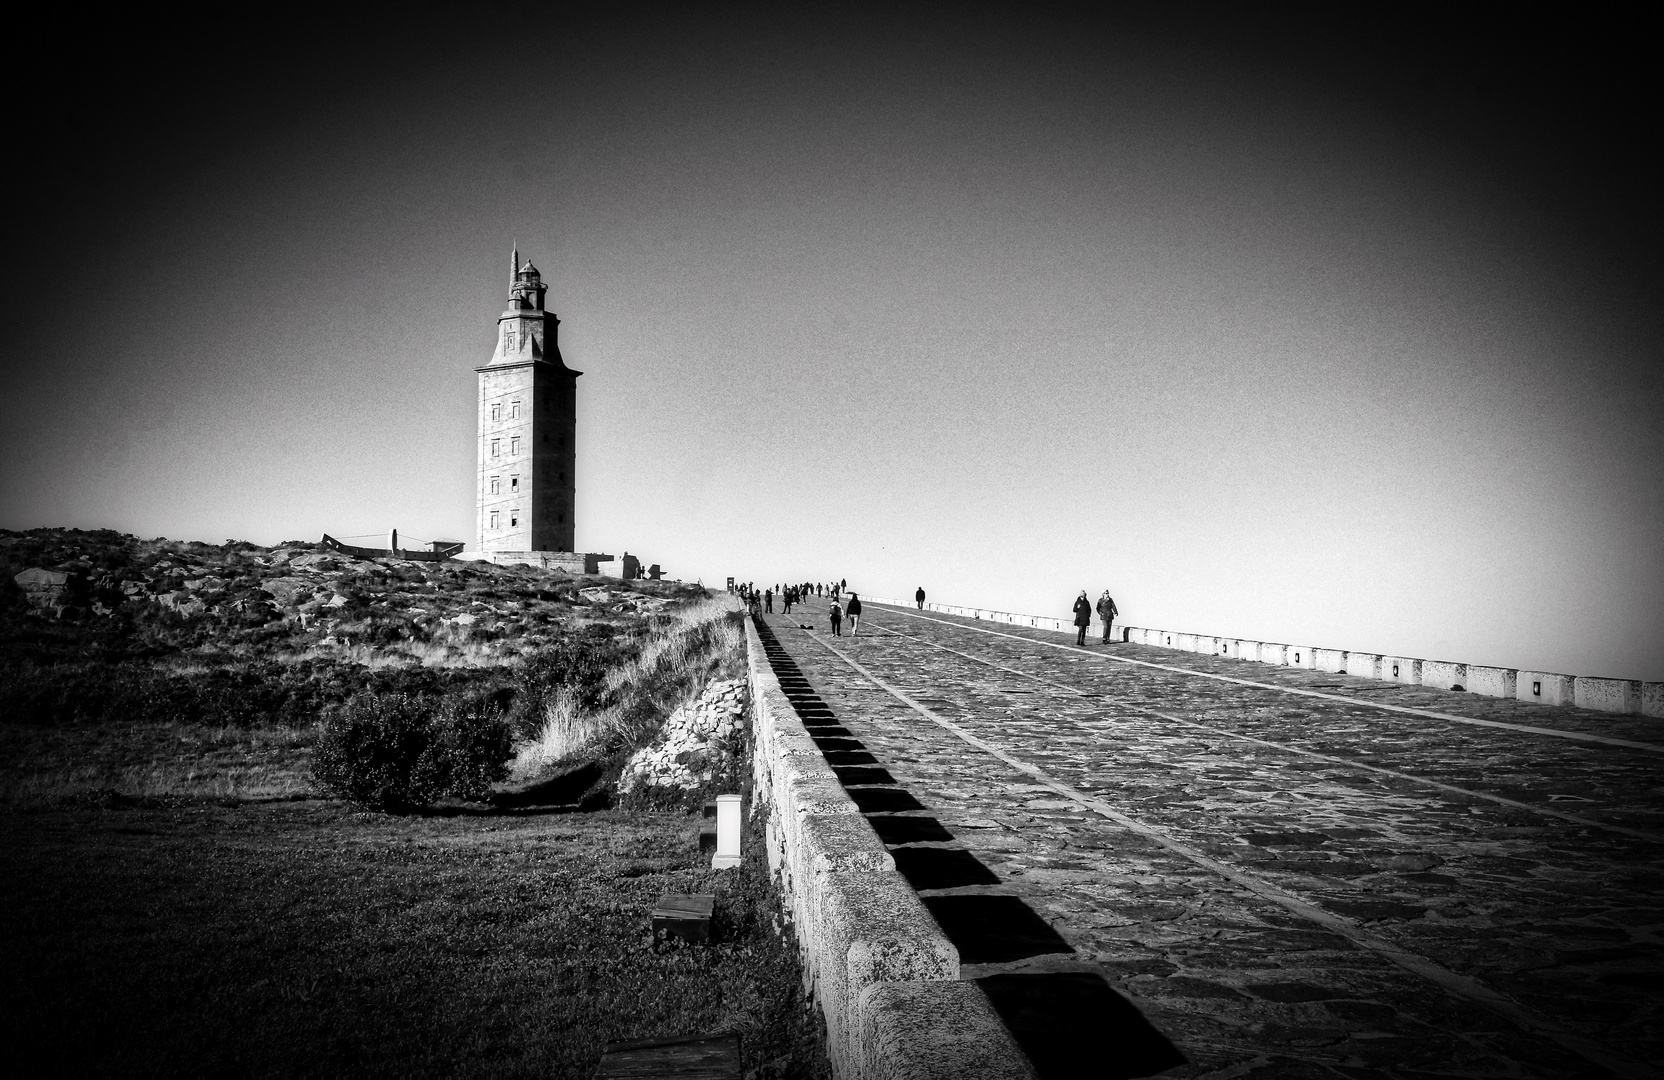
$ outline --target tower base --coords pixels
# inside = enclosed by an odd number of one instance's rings
[[[484,561],[499,565],[525,565],[547,570],[556,570],[575,575],[593,575],[601,573],[600,563],[613,561],[614,556],[606,554],[563,551],[474,551],[463,551],[454,558],[467,561]]]

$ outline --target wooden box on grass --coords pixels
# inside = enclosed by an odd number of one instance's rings
[[[735,1034],[635,1041],[609,1044],[594,1074],[594,1080],[642,1080],[653,1078],[684,1080],[741,1080],[740,1035]]]
[[[688,895],[668,895],[660,898],[652,912],[652,927],[655,937],[662,933],[674,935],[690,942],[701,942],[709,940],[712,915],[714,908],[714,894],[692,894]]]

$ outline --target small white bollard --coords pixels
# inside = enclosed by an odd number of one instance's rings
[[[716,800],[717,806],[717,849],[712,861],[712,868],[717,869],[735,867],[741,864],[740,845],[741,821],[741,795],[719,795]]]

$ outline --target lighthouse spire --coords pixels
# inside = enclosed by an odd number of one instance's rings
[[[520,262],[518,254],[517,239],[513,243],[511,279],[511,288],[518,278],[520,267]]]

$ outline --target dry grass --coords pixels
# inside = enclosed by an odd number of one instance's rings
[[[676,608],[651,631],[634,659],[607,672],[603,708],[582,710],[573,694],[562,691],[546,706],[544,723],[537,736],[518,745],[510,776],[511,782],[529,780],[545,769],[609,746],[636,743],[679,706],[695,699],[712,677],[731,674],[743,663],[745,639],[736,598],[722,594]]]
[[[519,783],[534,778],[548,768],[581,755],[589,748],[604,744],[615,726],[616,708],[585,712],[578,704],[576,693],[563,687],[545,707],[545,720],[537,736],[517,744],[515,757],[510,766],[509,783]]]
[[[475,641],[467,627],[445,626],[435,630],[428,641],[409,641],[397,647],[402,654],[425,666],[449,668],[464,667],[498,667],[514,662],[515,653],[505,650],[501,641]]]
[[[313,645],[303,649],[278,650],[269,654],[269,660],[291,665],[311,660],[327,660],[352,662],[374,670],[414,666],[448,669],[463,668],[497,668],[511,665],[519,659],[517,644],[498,640],[475,640],[467,627],[444,626],[435,630],[427,640],[412,640],[386,645]],[[209,665],[200,665],[205,670],[213,670]]]
[[[616,693],[641,686],[656,678],[683,679],[705,667],[714,655],[744,650],[744,634],[738,623],[729,616],[740,610],[736,598],[721,594],[672,610],[669,622],[655,629],[633,662],[615,668],[608,676],[608,687]]]
[[[314,792],[307,770],[314,733],[310,728],[209,728],[177,724],[133,724],[45,729],[0,725],[0,807],[13,809],[49,804],[93,793],[114,792],[128,797],[262,801],[306,797]]]

